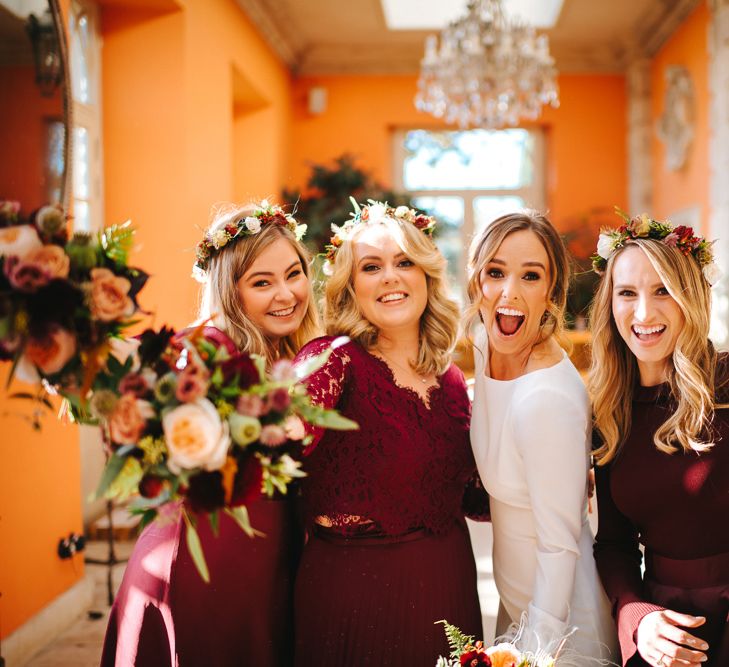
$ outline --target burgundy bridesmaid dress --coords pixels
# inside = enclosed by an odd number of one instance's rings
[[[671,415],[672,408],[668,384],[652,387],[634,387],[631,430],[617,457],[609,465],[596,468],[599,525],[595,547],[595,555],[600,575],[616,616],[624,666],[641,667],[647,664],[636,650],[635,633],[642,618],[650,612],[667,608],[683,613],[706,617],[706,624],[688,631],[709,643],[707,667],[729,667],[729,531],[726,526],[729,513],[729,409],[716,410],[713,426],[713,448],[703,453],[662,453],[653,444],[654,431]],[[721,355],[716,378],[723,384],[729,376],[728,357]],[[728,401],[727,390],[721,389],[721,402]],[[646,573],[641,575],[641,563],[644,559]],[[644,545],[645,559],[638,547]]]
[[[440,619],[445,619],[477,637],[481,635],[481,616],[477,594],[475,563],[464,518],[464,490],[476,471],[469,441],[470,406],[462,373],[452,365],[429,393],[428,405],[412,390],[398,386],[388,366],[354,342],[334,350],[326,365],[311,377],[308,384],[315,403],[335,408],[361,426],[357,432],[314,431],[316,443],[305,461],[306,478],[302,480],[302,504],[308,535],[295,587],[295,664],[299,666],[434,665],[438,654],[449,655]],[[307,344],[296,359],[306,358],[326,348],[333,338],[325,337]],[[487,512],[486,496],[480,495],[482,511]]]

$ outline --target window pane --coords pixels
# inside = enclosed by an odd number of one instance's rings
[[[91,232],[91,225],[89,207],[88,201],[74,200],[73,213],[73,225],[74,231]]]
[[[475,234],[478,234],[486,227],[497,218],[505,214],[519,210],[525,207],[525,202],[521,197],[511,196],[499,196],[497,197],[478,197],[474,199]]]
[[[465,260],[461,230],[464,216],[464,203],[462,198],[450,196],[442,197],[417,197],[412,200],[413,205],[436,217],[438,223],[434,239],[436,244],[448,262],[448,271],[450,284],[454,291],[454,296],[460,300],[463,292],[462,267]]]
[[[71,17],[70,42],[70,65],[73,97],[76,101],[87,104],[91,102],[89,71],[90,41],[88,16],[84,13],[78,14],[74,12]]]
[[[89,152],[89,137],[87,129],[83,127],[75,127],[74,131],[73,166],[74,196],[79,198],[88,199],[90,195],[89,170],[90,155]]]
[[[479,130],[434,132],[423,130],[414,130],[407,133],[404,140],[405,154],[403,169],[403,186],[408,190],[477,189],[515,189],[529,185],[533,181],[532,158],[535,142],[529,131],[522,129],[509,129],[498,131]]]
[[[65,127],[63,122],[59,121],[48,121],[46,126],[47,140],[46,183],[46,198],[49,203],[60,203],[61,199],[61,184],[64,168],[64,143]]]

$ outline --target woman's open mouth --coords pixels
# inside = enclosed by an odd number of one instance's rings
[[[657,325],[651,326],[633,325],[631,329],[634,335],[642,342],[651,342],[659,339],[666,329],[666,325]]]
[[[383,295],[378,298],[377,301],[384,304],[398,304],[402,302],[408,298],[407,294],[403,292],[392,292]]]
[[[513,336],[520,328],[525,320],[526,315],[522,312],[512,308],[500,307],[496,309],[496,323],[499,330],[504,336]]]

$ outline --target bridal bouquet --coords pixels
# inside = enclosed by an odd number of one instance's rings
[[[291,480],[303,476],[298,460],[307,442],[302,421],[321,427],[346,430],[358,425],[335,412],[311,404],[303,380],[326,361],[330,350],[295,368],[289,361],[278,361],[267,376],[264,358],[237,352],[232,341],[216,328],[201,327],[176,335],[171,329],[147,330],[136,340],[136,349],[125,357],[109,356],[106,367],[97,375],[89,402],[89,410],[102,426],[111,452],[96,495],[119,500],[139,494],[132,511],[142,515],[142,525],[154,519],[162,507],[177,500],[181,505],[189,549],[202,578],[210,580],[195,522],[206,513],[215,533],[221,511],[229,515],[252,537],[255,533],[244,506],[261,494],[285,493]]]
[[[39,395],[20,393],[12,396],[31,399],[50,405],[45,394],[57,392],[76,405],[80,404],[109,353],[111,340],[122,336],[138,307],[135,299],[149,277],[145,272],[128,266],[127,259],[133,236],[130,223],[111,227],[96,235],[78,232],[68,238],[67,217],[61,207],[45,206],[29,216],[22,216],[18,201],[0,201],[0,360],[13,362],[8,383],[15,377],[39,386]]]
[[[543,652],[535,653],[521,651],[511,642],[501,642],[489,647],[485,646],[482,641],[475,641],[473,636],[466,635],[454,625],[442,620],[448,642],[451,652],[449,658],[439,657],[435,667],[556,667],[556,661],[554,657]]]

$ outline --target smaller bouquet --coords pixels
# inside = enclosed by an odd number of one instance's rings
[[[261,494],[286,493],[289,483],[302,475],[299,459],[307,442],[303,421],[325,428],[354,429],[358,425],[335,412],[311,404],[302,380],[323,364],[331,350],[296,367],[287,361],[278,361],[267,376],[264,358],[238,352],[230,339],[214,327],[201,327],[176,335],[171,329],[147,330],[137,339],[136,349],[121,359],[110,355],[105,369],[97,375],[88,408],[103,428],[111,452],[96,495],[121,501],[139,493],[131,511],[142,515],[142,526],[154,519],[163,506],[176,501],[180,503],[190,553],[204,581],[210,578],[196,527],[196,521],[206,514],[215,533],[221,511],[232,517],[249,536],[256,535],[245,506]]]
[[[68,238],[67,217],[62,209],[56,206],[44,206],[29,216],[23,216],[18,202],[0,201],[0,361],[12,361],[8,385],[14,376],[39,386],[39,395],[19,393],[13,397],[34,399],[50,406],[45,395],[48,391],[59,393],[78,407],[91,386],[95,374],[104,363],[113,338],[121,337],[138,308],[136,297],[148,278],[145,272],[128,266],[128,256],[134,233],[129,222],[108,228],[96,235],[78,231]]]
[[[449,658],[439,657],[436,663],[436,667],[556,667],[558,663],[555,658],[545,652],[540,651],[536,653],[521,651],[512,642],[501,642],[487,648],[482,641],[475,641],[473,636],[465,635],[460,629],[444,620],[438,621],[444,625],[446,637],[451,651]]]

